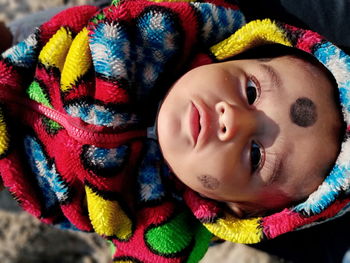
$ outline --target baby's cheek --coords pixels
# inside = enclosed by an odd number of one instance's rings
[[[213,191],[219,188],[220,184],[219,180],[209,175],[201,175],[197,176],[197,179],[202,186],[206,189]]]
[[[270,188],[266,189],[260,194],[258,198],[258,202],[268,209],[278,209],[287,208],[293,201],[294,200],[290,197],[292,193],[287,193],[279,189],[274,188],[270,187]]]

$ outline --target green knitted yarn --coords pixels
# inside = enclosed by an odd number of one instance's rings
[[[101,20],[105,19],[105,15],[102,13],[97,14],[95,17],[92,18],[92,22],[96,24],[98,24]]]
[[[108,240],[107,239],[107,244],[110,251],[112,257],[114,255],[116,251],[116,247],[112,241]]]
[[[44,126],[44,127],[49,134],[53,135],[57,134],[58,131],[63,128],[60,124],[44,116],[42,118],[42,123]]]
[[[120,0],[112,0],[112,3],[111,4],[116,6],[122,1]]]
[[[169,256],[180,253],[191,246],[191,253],[186,262],[191,263],[197,263],[204,255],[208,248],[212,238],[212,234],[198,221],[186,211],[174,217],[174,218],[162,225],[154,227],[147,231],[145,236],[147,245],[154,251],[165,256]]]
[[[208,249],[208,248],[213,236],[212,233],[207,230],[199,221],[195,220],[194,224],[196,225],[195,230],[195,243],[190,255],[187,261],[187,263],[196,263],[200,261],[203,257]]]
[[[188,212],[182,212],[164,224],[154,227],[147,231],[145,236],[147,245],[154,251],[159,254],[168,256],[180,253],[190,245],[194,235],[191,235],[193,232],[188,223],[190,218]]]
[[[53,108],[48,98],[48,96],[41,87],[39,83],[35,81],[33,81],[27,90],[27,94],[29,95],[29,98],[50,108]],[[42,117],[42,122],[46,130],[49,134],[56,134],[58,130],[62,129],[62,126],[56,122],[48,118],[44,117]]]
[[[38,82],[34,81],[33,81],[27,90],[27,94],[29,95],[29,98],[42,104],[46,106],[46,107],[53,108],[51,105],[51,103],[49,102],[47,94],[43,91]]]

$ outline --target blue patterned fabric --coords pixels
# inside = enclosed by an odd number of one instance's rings
[[[339,195],[343,189],[348,183],[345,182],[344,174],[347,170],[336,164],[328,177],[327,177],[319,190],[322,193],[319,198],[314,198],[306,202],[300,204],[295,207],[294,211],[299,212],[307,212],[307,214],[317,214],[323,211],[324,208],[329,206]]]
[[[165,191],[162,179],[163,175],[168,172],[168,169],[164,162],[159,146],[159,144],[155,141],[150,139],[146,141],[144,157],[141,162],[138,174],[139,194],[139,199],[144,202],[150,201],[159,200],[165,196]]]
[[[26,39],[7,51],[2,54],[2,57],[7,60],[11,63],[19,67],[30,68],[37,62],[36,51],[38,42],[37,38],[36,33],[32,33],[31,35],[26,38]]]
[[[42,193],[45,197],[44,197],[46,209],[55,206],[58,202],[63,203],[68,199],[69,195],[69,190],[67,186],[63,181],[59,174],[56,172],[56,168],[54,164],[49,162],[41,146],[34,137],[26,136],[24,139],[24,144],[29,163],[31,167]]]
[[[123,113],[106,107],[106,106],[95,104],[90,104],[84,101],[79,101],[81,102],[71,103],[65,107],[66,112],[73,117],[77,117],[81,119],[85,122],[91,124],[98,125],[115,128],[126,127],[129,125],[138,124],[138,119],[136,115],[129,112]]]
[[[238,10],[227,9],[223,7],[218,6],[213,8],[212,4],[206,3],[200,3],[196,2],[190,4],[195,8],[196,8],[203,24],[202,27],[201,37],[202,37],[205,45],[210,46],[216,43],[221,39],[226,38],[238,29],[245,24],[245,19],[242,13]]]
[[[350,81],[347,77],[346,72],[350,72],[350,58],[345,52],[328,42],[326,42],[318,47],[315,53],[315,57],[321,61],[333,74],[338,84],[339,88],[342,105],[346,108],[349,113],[350,109]],[[347,115],[347,112],[343,112]],[[350,119],[346,120],[350,121]]]
[[[180,45],[178,45],[180,38],[180,36],[173,19],[171,19],[169,9],[167,12],[163,12],[160,8],[157,13],[152,10],[146,12],[137,18],[136,25],[135,39],[136,57],[135,56],[137,70],[135,76],[135,81],[138,83],[137,92],[139,99],[146,94],[149,94],[150,89],[154,87],[155,83],[159,76],[164,71],[164,67],[175,54],[179,51]]]
[[[116,148],[106,149],[108,148],[101,148],[91,145],[87,145],[84,147],[83,154],[85,162],[89,165],[90,168],[101,169],[114,169],[121,168],[122,166],[127,160],[129,152],[129,147],[126,145],[122,145]]]
[[[129,37],[125,27],[118,22],[114,22],[112,23],[101,23],[97,25],[94,33],[90,39],[90,47],[94,65],[96,73],[108,78],[121,79],[128,79],[130,73],[126,70],[131,69],[130,64],[131,64],[130,57],[130,46]]]

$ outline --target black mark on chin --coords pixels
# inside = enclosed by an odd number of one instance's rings
[[[196,178],[201,182],[202,186],[208,189],[213,190],[217,189],[219,187],[220,183],[217,179],[212,177],[209,175],[201,175]]]
[[[290,118],[292,122],[301,127],[308,127],[313,125],[317,120],[317,111],[316,106],[313,101],[308,98],[304,97],[300,98],[299,98],[291,105],[290,110]]]

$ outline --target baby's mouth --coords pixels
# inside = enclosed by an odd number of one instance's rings
[[[201,130],[200,119],[200,115],[198,110],[194,104],[192,103],[191,102],[190,120],[190,129],[193,140],[195,146],[197,143],[197,141]]]

